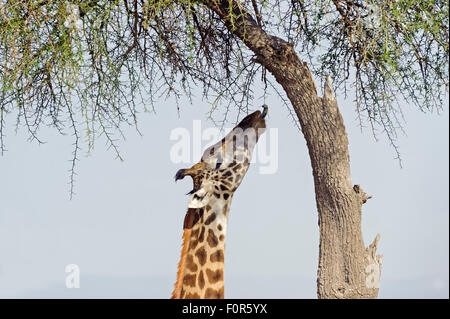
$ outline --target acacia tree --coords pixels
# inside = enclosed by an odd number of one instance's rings
[[[376,298],[378,293],[377,280],[381,270],[381,257],[375,254],[379,236],[365,249],[361,229],[361,208],[368,198],[359,185],[351,185],[347,134],[334,94],[335,90],[344,95],[351,89],[355,97],[354,105],[361,124],[369,123],[375,136],[384,133],[396,151],[396,134],[402,123],[400,104],[405,101],[423,111],[429,111],[441,107],[448,87],[448,1],[374,0],[149,0],[84,1],[11,0],[0,2],[0,149],[2,153],[6,150],[4,133],[7,123],[26,128],[31,139],[40,143],[39,127],[49,125],[63,134],[73,133],[74,151],[71,172],[71,195],[73,191],[74,168],[84,138],[90,153],[98,136],[102,134],[119,158],[115,140],[124,125],[137,125],[139,111],[151,111],[159,97],[168,96],[192,98],[193,88],[201,84],[203,96],[212,103],[211,114],[217,109],[225,109],[224,123],[231,108],[246,114],[254,98],[252,87],[263,82],[265,94],[273,89],[292,113],[306,140],[312,165],[320,230],[320,246],[317,293],[319,298]],[[318,94],[313,76],[324,82],[323,97]]]

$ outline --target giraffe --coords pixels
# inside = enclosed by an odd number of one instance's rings
[[[260,135],[264,132],[266,127],[265,118],[268,108],[264,104],[262,112],[256,111],[248,115],[219,142],[206,149],[200,161],[188,169],[180,169],[175,176],[175,181],[182,179],[186,176],[190,176],[193,181],[193,189],[190,194],[187,212],[185,216],[183,230],[183,242],[176,283],[171,298],[176,299],[224,299],[224,262],[225,240],[228,216],[233,195],[240,184],[249,167],[252,153]]]

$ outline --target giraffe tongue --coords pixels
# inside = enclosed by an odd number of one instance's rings
[[[268,112],[268,106],[264,104],[262,107],[263,107],[263,111],[260,116],[261,119],[264,119]]]
[[[184,178],[185,176],[185,169],[181,169],[179,170],[178,170],[175,176],[175,182]]]

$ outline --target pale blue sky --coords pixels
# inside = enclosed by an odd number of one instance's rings
[[[177,170],[187,166],[171,163],[169,155],[173,141],[169,140],[171,130],[177,126],[192,130],[193,120],[202,120],[202,127],[213,126],[205,118],[210,104],[196,100],[193,106],[184,101],[179,117],[175,105],[171,100],[158,103],[157,114],[141,114],[139,121],[142,137],[132,128],[124,129],[127,141],[119,143],[124,162],[116,160],[114,154],[106,149],[104,139],[99,139],[91,157],[81,156],[76,169],[75,197],[70,202],[68,187],[72,140],[70,136],[59,136],[54,130],[42,129],[41,136],[47,143],[43,145],[27,142],[24,128],[15,135],[13,127],[9,127],[6,140],[8,152],[0,160],[0,297],[111,297],[168,298],[174,284],[181,243],[182,226],[188,198],[184,194],[192,188],[189,180],[174,183],[173,176]],[[408,136],[400,136],[399,143],[404,165],[401,170],[384,136],[376,143],[368,129],[361,133],[351,100],[338,99],[349,134],[352,177],[372,198],[363,208],[363,233],[367,246],[379,232],[381,236],[378,252],[384,255],[379,298],[448,298],[449,284],[449,188],[448,107],[440,114],[425,114],[404,105]],[[227,298],[315,298],[319,237],[311,167],[304,138],[294,127],[286,109],[274,96],[265,101],[270,107],[267,126],[278,129],[278,150],[279,166],[276,174],[260,175],[257,163],[253,164],[233,199],[227,234],[225,292]],[[81,289],[65,289],[66,264],[78,264],[81,272]],[[15,122],[12,116],[8,121],[11,126]]]

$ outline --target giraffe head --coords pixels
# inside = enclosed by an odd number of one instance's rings
[[[263,112],[257,111],[247,116],[228,134],[221,141],[206,149],[200,161],[188,169],[181,169],[176,173],[175,180],[183,179],[186,175],[192,177],[194,186],[191,192],[187,211],[184,222],[183,245],[176,284],[171,298],[224,298],[224,260],[225,238],[229,208],[233,194],[240,184],[249,167],[252,153],[260,135],[264,132],[266,126],[264,119],[267,113],[267,109],[265,105]]]
[[[199,163],[194,165],[188,169],[180,169],[175,176],[175,180],[183,179],[186,176],[191,176],[193,180],[193,188],[189,193],[191,196],[188,206],[190,208],[201,208],[215,199],[227,201],[238,187],[248,169],[252,153],[260,135],[264,132],[266,127],[265,118],[267,111],[267,106],[263,105],[263,112],[255,111],[247,116],[220,141],[206,149]]]

